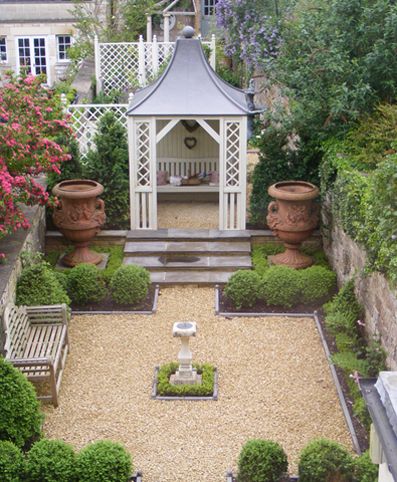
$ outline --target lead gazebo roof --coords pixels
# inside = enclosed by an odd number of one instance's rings
[[[185,28],[183,32],[184,37],[177,40],[172,58],[164,73],[152,84],[136,92],[126,114],[133,116],[195,117],[200,116],[235,116],[250,115],[250,110],[245,92],[228,84],[219,77],[210,66],[201,47],[201,40],[190,38],[193,29]]]

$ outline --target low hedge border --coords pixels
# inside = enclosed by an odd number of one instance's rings
[[[176,361],[155,368],[154,380],[152,390],[152,398],[158,400],[218,400],[218,373],[216,368],[209,364],[202,364],[194,363],[193,366],[202,377],[202,383],[199,385],[172,385],[169,381],[170,376],[177,371],[179,365]]]

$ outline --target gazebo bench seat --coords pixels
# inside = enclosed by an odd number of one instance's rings
[[[158,193],[193,193],[212,192],[216,193],[219,192],[219,186],[211,186],[207,184],[194,185],[190,186],[189,185],[179,186],[175,186],[169,184],[165,185],[161,185],[157,186]]]

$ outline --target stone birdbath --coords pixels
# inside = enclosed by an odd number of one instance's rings
[[[201,383],[201,377],[193,367],[192,364],[192,354],[189,347],[189,339],[196,335],[197,327],[196,322],[186,321],[182,322],[175,322],[173,325],[173,337],[181,337],[181,348],[178,355],[179,367],[175,374],[171,375],[170,379],[170,383],[176,385],[192,385]]]

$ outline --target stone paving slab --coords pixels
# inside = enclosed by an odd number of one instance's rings
[[[237,241],[237,242],[197,241],[164,242],[158,241],[148,241],[144,242],[126,242],[124,251],[125,255],[134,254],[138,255],[141,253],[183,253],[212,253],[221,254],[226,252],[229,253],[250,253],[251,249],[250,243]]]
[[[129,265],[137,265],[146,267],[148,269],[165,268],[169,269],[174,268],[180,269],[193,268],[223,269],[227,267],[236,269],[247,268],[251,268],[251,260],[250,256],[203,256],[197,257],[197,260],[189,262],[184,262],[183,259],[186,256],[181,256],[181,261],[171,261],[165,262],[161,260],[162,256],[129,256],[124,259],[123,263]]]
[[[207,285],[212,284],[219,284],[226,283],[233,273],[234,272],[212,271],[214,272],[206,271],[185,271],[180,270],[176,271],[154,271],[150,273],[152,283],[169,284],[175,285],[182,284],[182,285],[189,284]]]
[[[127,240],[151,239],[155,240],[164,239],[185,239],[189,240],[198,239],[214,240],[225,239],[231,240],[236,239],[249,239],[251,236],[250,232],[245,230],[228,230],[206,229],[171,229],[147,230],[130,230],[127,234]]]

